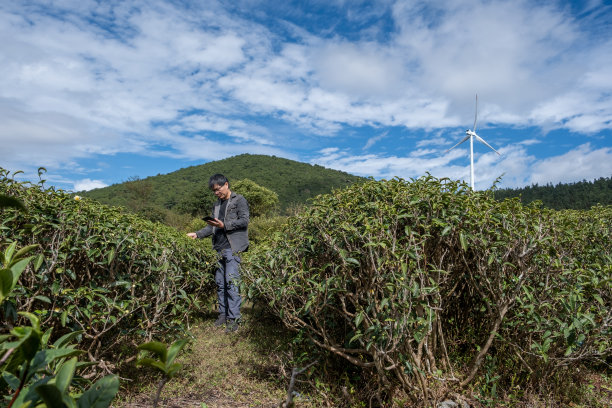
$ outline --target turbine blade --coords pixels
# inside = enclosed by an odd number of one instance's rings
[[[484,144],[499,155],[501,156],[501,154],[491,146],[483,139],[479,136],[475,134],[475,136],[477,139],[478,140]]]
[[[455,145],[449,149],[444,152],[447,153],[464,142],[470,138],[470,135],[468,135],[465,137],[459,142]]]
[[[475,118],[473,128],[472,130],[475,132],[476,132],[477,121],[478,105],[478,101],[477,94],[476,94],[475,111]]]

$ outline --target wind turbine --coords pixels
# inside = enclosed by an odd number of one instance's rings
[[[458,143],[454,146],[447,150],[445,153],[447,153],[464,142],[469,139],[470,141],[470,181],[471,189],[474,190],[474,163],[473,142],[474,138],[483,143],[492,150],[499,155],[501,154],[486,142],[486,141],[476,134],[477,119],[478,105],[477,93],[476,95],[475,118],[473,128],[472,130],[466,130],[466,136]]]

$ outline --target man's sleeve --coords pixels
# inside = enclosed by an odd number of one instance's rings
[[[196,234],[197,238],[204,238],[209,236],[212,235],[213,231],[213,227],[210,225],[208,225],[202,229],[198,231],[196,231]]]

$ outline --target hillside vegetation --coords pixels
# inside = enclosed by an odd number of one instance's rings
[[[473,192],[463,183],[426,177],[410,182],[400,180],[370,181],[318,197],[309,208],[289,219],[288,225],[269,242],[250,253],[250,265],[245,274],[253,293],[265,299],[273,313],[305,344],[318,351],[308,358],[333,362],[359,383],[361,401],[376,399],[380,405],[409,406],[437,400],[451,392],[480,394],[494,404],[499,395],[521,402],[526,390],[535,389],[555,399],[561,406],[568,403],[566,392],[583,364],[609,364],[612,348],[612,240],[612,207],[595,207],[587,211],[555,211],[533,206],[523,206],[518,199],[497,202],[490,192]]]
[[[563,209],[588,209],[597,204],[604,205],[612,205],[612,177],[602,177],[595,180],[564,184],[560,183],[556,185],[549,184],[542,186],[537,184],[520,188],[495,190],[495,196],[499,201],[508,198],[520,197],[522,204],[528,204],[537,200],[541,201],[544,207],[560,210]]]
[[[149,177],[141,180],[133,180],[103,188],[84,192],[84,195],[105,204],[132,207],[151,205],[181,213],[207,213],[214,198],[208,190],[208,178],[217,172],[226,175],[231,182],[244,179],[248,179],[278,194],[281,211],[295,205],[305,204],[307,200],[321,193],[327,193],[336,188],[341,188],[364,179],[344,172],[272,156],[243,154],[229,158],[200,165],[184,168],[168,174]],[[130,200],[142,201],[142,203],[131,203]]]
[[[554,211],[535,205],[524,206],[517,198],[497,202],[491,191],[472,192],[465,183],[429,177],[413,180],[363,181],[318,197],[289,217],[257,217],[267,229],[257,237],[243,257],[242,288],[245,299],[245,324],[225,341],[209,344],[223,332],[211,326],[214,319],[207,311],[216,296],[212,277],[216,259],[208,240],[189,240],[183,232],[113,207],[34,184],[17,182],[0,168],[0,208],[0,233],[0,309],[2,325],[0,333],[0,390],[5,397],[34,406],[52,391],[66,401],[92,397],[90,390],[106,391],[104,408],[111,403],[120,384],[155,382],[152,372],[137,373],[134,365],[137,344],[154,339],[184,345],[194,319],[205,317],[182,361],[187,362],[171,394],[192,393],[193,403],[174,406],[203,406],[199,402],[216,400],[215,406],[277,406],[290,377],[299,393],[286,392],[303,406],[395,407],[436,405],[447,398],[477,406],[609,406],[611,398],[605,390],[594,394],[585,373],[595,373],[599,385],[611,386],[606,374],[612,359],[612,206],[597,206],[587,210]],[[176,357],[180,349],[158,345],[159,355]],[[242,188],[263,192],[248,181]],[[106,388],[90,384],[100,377]],[[175,375],[181,367],[167,366]]]
[[[38,185],[16,182],[7,171],[0,169],[0,196],[12,200],[19,208],[0,208],[0,250],[4,251],[0,292],[0,342],[2,377],[0,381],[0,394],[20,396],[16,401],[35,403],[51,385],[46,383],[57,373],[58,392],[75,394],[69,387],[75,371],[89,370],[89,379],[110,372],[116,373],[125,361],[134,356],[137,344],[154,338],[163,339],[169,336],[183,336],[190,323],[215,291],[211,271],[215,264],[215,255],[211,249],[162,224],[150,222],[130,213]],[[71,345],[63,355],[57,347],[47,351],[44,346],[61,338],[79,342],[79,347],[94,364],[63,360],[81,354]],[[16,262],[11,260],[22,256],[27,251],[32,255]],[[82,377],[73,377],[80,387],[86,382]],[[29,382],[33,384],[27,393],[23,386]],[[28,319],[32,326],[22,326]]]

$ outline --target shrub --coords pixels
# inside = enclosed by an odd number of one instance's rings
[[[249,232],[249,240],[254,245],[258,245],[259,243],[267,241],[275,232],[280,230],[287,221],[287,216],[258,216],[250,219],[248,228]]]
[[[247,178],[237,181],[231,185],[231,190],[244,196],[248,203],[250,215],[251,217],[268,216],[278,212],[279,206],[279,197],[275,192],[267,188],[263,187],[252,181]]]
[[[119,351],[118,344],[136,346],[138,339],[162,338],[169,333],[183,331],[194,314],[199,312],[203,301],[215,293],[210,271],[215,265],[215,254],[208,248],[169,227],[142,219],[135,215],[62,192],[27,183],[19,183],[10,178],[7,171],[0,169],[0,193],[21,199],[28,211],[24,213],[9,209],[1,210],[0,241],[17,242],[20,247],[38,243],[41,250],[21,276],[20,283],[14,290],[15,296],[2,304],[3,320],[9,322],[16,319],[16,309],[33,313],[41,320],[42,325],[55,327],[54,336],[73,330],[84,330],[82,345],[92,360],[107,359]]]
[[[377,386],[381,401],[400,389],[416,402],[434,398],[437,389],[462,388],[477,379],[485,360],[503,361],[505,365],[496,380],[503,381],[512,376],[520,383],[542,382],[560,368],[610,356],[611,289],[610,246],[612,207],[597,207],[586,213],[558,213],[533,206],[523,206],[518,199],[496,202],[490,192],[473,192],[465,184],[428,176],[407,183],[403,180],[371,181],[315,198],[311,207],[290,218],[286,227],[267,243],[253,249],[243,275],[253,294],[264,297],[272,311],[282,319],[283,323],[308,341],[362,369]]]

